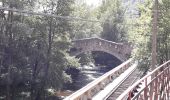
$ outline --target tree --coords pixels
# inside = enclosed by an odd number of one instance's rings
[[[29,45],[29,41],[25,41],[28,36],[28,34],[24,34],[24,32],[27,33],[29,32],[26,24],[22,23],[23,16],[15,14],[11,11],[8,11],[6,14],[4,10],[1,10],[1,14],[0,18],[1,22],[1,28],[0,33],[1,31],[0,39],[1,37],[1,47],[2,47],[0,52],[1,52],[0,64],[1,74],[0,72],[2,82],[1,83],[1,89],[4,85],[6,88],[6,99],[9,100],[19,94],[15,93],[21,89],[16,89],[19,83],[20,85],[21,81],[23,83],[25,83],[31,78],[26,76],[29,75],[30,75],[30,67],[28,63],[29,61],[29,59],[27,59],[28,55],[26,55],[27,51],[27,42]],[[24,9],[24,7],[27,7],[34,4],[34,2],[29,2],[26,0],[22,1],[16,0],[13,1],[9,0],[4,0],[1,2],[3,7],[15,8],[20,9]]]
[[[0,25],[0,40],[1,38],[0,45],[1,49],[0,50],[1,54],[0,55],[0,81],[1,79],[0,85],[1,91],[4,86],[6,87],[6,93],[1,92],[0,96],[4,97],[5,94],[8,100],[13,99],[21,97],[23,92],[28,94],[30,93],[32,95],[24,98],[35,100],[33,99],[43,99],[47,98],[46,90],[49,88],[58,89],[62,88],[62,83],[66,81],[66,75],[64,71],[67,67],[72,66],[79,66],[78,61],[73,57],[69,56],[68,51],[71,46],[71,42],[69,33],[71,33],[71,25],[68,20],[58,19],[50,17],[40,16],[31,16],[18,13],[12,11],[8,11],[6,15],[5,10],[1,10],[0,14],[0,18],[1,22]],[[63,0],[57,0],[59,1],[52,2],[44,1],[46,5],[43,5],[44,9],[43,8],[44,13],[56,14],[57,15],[68,16],[71,14],[72,10],[71,6],[74,2],[71,0],[67,0],[63,2]],[[34,8],[34,3],[37,4],[37,2],[31,2],[31,5],[26,1],[15,0],[15,2],[10,0],[3,0],[2,2],[3,6],[13,8],[20,9],[24,10],[30,8]]]
[[[124,18],[125,11],[124,7],[122,5],[122,1],[120,0],[103,0],[103,3],[100,8],[100,13],[99,18],[104,21],[103,25],[102,28],[103,26],[103,31],[101,33],[101,37],[107,40],[113,41],[115,42],[119,42],[126,41],[126,28],[124,24],[125,24],[125,16]]]
[[[152,8],[152,4],[150,0],[148,1],[147,1],[141,4],[135,6],[139,7],[138,8],[139,17],[138,17],[131,19],[130,18],[129,24],[132,24],[132,27],[129,28],[128,34],[128,38],[131,43],[133,43],[134,47],[134,49],[132,53],[133,54],[132,56],[136,58],[139,63],[139,68],[143,69],[144,70],[149,69],[149,68],[151,64],[151,30],[152,22],[151,24],[152,18],[152,11],[151,13]],[[133,22],[131,21],[132,19],[133,21]]]
[[[160,64],[164,62],[169,60],[170,58],[170,51],[169,53],[170,46],[169,41],[170,43],[170,37],[169,37],[170,35],[169,30],[170,26],[169,19],[170,21],[170,16],[168,12],[170,12],[169,10],[170,8],[170,1],[166,0],[162,0],[162,2],[159,2],[159,7],[158,9],[162,12],[159,12],[159,21],[158,19],[159,23],[159,27],[158,42],[158,63]]]
[[[134,52],[132,53],[135,58],[139,60],[140,68],[146,69],[145,70],[150,68],[151,62],[151,36],[152,30],[151,30],[154,23],[152,23],[153,17],[152,8],[153,10],[153,3],[151,0],[147,0],[149,1],[146,1],[142,4],[138,5],[138,9],[140,13],[140,15],[135,22],[133,28],[134,26],[133,30],[129,30],[129,39],[135,46]],[[167,13],[169,8],[169,4],[170,2],[167,0],[162,0],[162,2],[159,2],[159,14],[158,27],[159,33],[158,31],[157,52],[157,59],[158,63],[157,64],[159,65],[168,60],[169,58],[169,50],[168,50],[170,45],[169,42],[169,21],[167,20],[170,20],[169,18],[169,14]]]
[[[73,30],[74,28],[72,35],[71,33],[71,37],[73,40],[76,39],[86,38],[95,37],[100,37],[101,28],[101,24],[96,22],[84,21],[80,20],[76,20],[72,22],[73,24]],[[79,18],[87,19],[88,20],[98,20],[97,18],[98,12],[98,8],[91,8],[90,6],[83,2],[83,0],[78,0],[79,2],[74,5],[74,11],[73,16],[75,16]]]

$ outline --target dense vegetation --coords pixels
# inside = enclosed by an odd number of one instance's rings
[[[152,36],[153,29],[152,31],[153,25],[153,6],[154,2],[151,0],[146,0],[148,1],[138,4],[139,13],[139,17],[135,19],[134,18],[133,29],[129,29],[128,32],[129,35],[128,36],[129,41],[130,41],[135,44],[134,45],[135,49],[134,48],[133,56],[137,58],[140,64],[140,68],[145,69],[150,69],[151,63],[151,52],[152,46],[151,48]],[[158,25],[157,44],[157,65],[159,65],[166,61],[170,59],[170,50],[169,52],[170,46],[170,30],[169,32],[170,25],[169,21],[170,19],[170,15],[168,14],[170,11],[170,1],[168,0],[161,0],[163,1],[159,2],[158,9]]]
[[[62,16],[74,16],[91,20],[100,20],[100,23],[77,20],[71,20],[53,17],[51,16],[45,16],[25,14],[11,11],[0,10],[0,99],[13,100],[19,100],[23,98],[26,100],[42,100],[49,99],[50,95],[48,91],[49,89],[60,90],[64,82],[71,82],[71,77],[64,72],[70,67],[77,67],[81,64],[87,64],[94,61],[92,55],[88,52],[79,56],[78,59],[68,53],[72,45],[70,40],[93,37],[99,37],[116,42],[129,42],[134,46],[133,55],[138,61],[140,65],[140,68],[149,69],[151,58],[151,44],[152,24],[153,0],[148,0],[136,5],[137,13],[139,15],[132,18],[128,18],[125,16],[129,16],[128,11],[124,5],[123,0],[104,0],[100,6],[94,7],[88,5],[80,0],[1,0],[1,6],[15,9],[26,10]],[[159,17],[157,55],[158,65],[170,59],[170,0],[162,0],[159,3]]]
[[[0,92],[3,99],[4,96],[8,100],[12,100],[16,99],[17,100],[21,97],[26,96],[30,99],[35,100],[42,100],[48,97],[47,93],[47,89],[51,88],[56,90],[62,87],[63,82],[70,80],[68,75],[63,71],[68,67],[79,66],[78,61],[73,57],[69,56],[68,51],[71,46],[71,42],[69,34],[72,30],[70,22],[68,20],[55,18],[46,16],[34,16],[17,13],[11,11],[5,12],[1,9],[0,28],[0,62]],[[73,10],[72,5],[74,4],[73,0],[65,0],[51,1],[47,0],[47,1],[42,0],[41,2],[37,2],[26,0],[11,0],[3,0],[1,4],[5,7],[26,10],[31,10],[36,11],[37,7],[42,7],[41,12],[45,13],[58,15],[63,16],[69,16]]]
[[[123,6],[123,4],[122,0],[108,0],[104,1],[100,8],[100,11],[99,15],[98,15],[101,20],[103,20],[104,23],[102,25],[103,31],[102,29],[101,36],[101,37],[107,40],[117,42],[121,42],[126,41],[126,35],[127,29],[125,24],[126,24],[125,12],[126,12],[125,6]]]

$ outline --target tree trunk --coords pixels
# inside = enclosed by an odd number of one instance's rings
[[[31,100],[34,100],[35,92],[35,86],[34,88],[35,84],[35,81],[36,77],[37,73],[36,75],[38,64],[38,60],[37,58],[33,67],[33,73],[31,83]]]
[[[11,66],[13,65],[12,60],[12,52],[11,52],[13,48],[12,47],[12,42],[13,44],[12,40],[13,38],[12,31],[12,27],[13,17],[13,13],[14,12],[10,11],[8,13],[8,21],[6,21],[10,23],[10,25],[7,25],[6,30],[6,36],[8,36],[9,37],[8,42],[8,52],[9,56],[8,63],[9,61],[8,65],[8,69],[7,84],[7,100],[11,100],[11,95],[10,94],[11,90],[10,87],[11,83],[10,85],[11,79]]]
[[[37,95],[36,99],[40,99],[40,93],[42,96],[43,94],[43,100],[45,100],[45,93],[44,88],[45,90],[46,82],[48,77],[48,73],[50,65],[51,57],[52,42],[52,24],[53,18],[50,18],[50,24],[48,38],[48,43],[47,56],[47,60],[46,65],[44,69],[44,73],[45,71],[44,75],[41,86],[40,90]],[[42,97],[41,99],[42,100]]]

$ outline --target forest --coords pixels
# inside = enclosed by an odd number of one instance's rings
[[[62,90],[64,83],[72,81],[71,77],[65,72],[68,68],[72,68],[78,67],[82,64],[87,64],[93,60],[91,57],[91,53],[82,54],[79,59],[69,54],[69,51],[72,47],[72,40],[95,37],[99,37],[111,41],[121,43],[130,43],[134,48],[131,57],[134,57],[139,63],[139,68],[142,70],[150,70],[151,60],[151,47],[153,27],[153,0],[144,0],[140,2],[130,2],[134,0],[101,0],[101,4],[97,6],[89,5],[83,0],[0,0],[0,100],[50,100],[55,94],[48,91],[50,89],[57,91]],[[158,11],[158,23],[157,46],[157,66],[170,59],[170,0],[159,0]],[[34,14],[29,12],[36,12]],[[42,15],[36,14],[41,13]],[[8,8],[10,9],[3,9]]]

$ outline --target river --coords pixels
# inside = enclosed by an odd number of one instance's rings
[[[69,83],[65,84],[63,90],[64,88],[64,92],[60,95],[65,95],[61,98],[65,98],[66,96],[71,94],[81,88],[89,83],[102,75],[115,67],[114,65],[113,67],[107,66],[101,66],[99,65],[97,66],[93,64],[89,65],[88,66],[86,65],[83,66],[78,69],[74,68],[70,68],[68,71],[71,75],[72,79],[72,83]]]
[[[107,72],[119,65],[121,64],[121,61],[116,58],[112,56],[107,54],[103,54],[102,56],[95,58],[95,62],[97,63],[93,64],[95,63],[88,64],[90,65],[85,65],[81,66],[78,68],[70,68],[65,72],[70,75],[71,75],[72,81],[72,83],[68,83],[64,84],[64,88],[63,89],[64,93],[61,94],[65,95],[62,97],[67,97],[65,96],[69,95],[83,87],[89,83],[102,75]],[[100,53],[101,55],[101,52]]]

